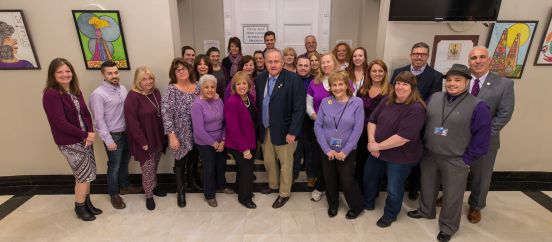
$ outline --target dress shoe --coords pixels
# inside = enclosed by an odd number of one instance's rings
[[[415,191],[410,191],[408,194],[408,198],[413,201],[417,200],[419,196],[419,192]]]
[[[276,193],[278,192],[278,189],[273,189],[269,187],[267,187],[262,189],[259,191],[263,194],[267,194]]]
[[[88,211],[92,214],[94,215],[98,215],[102,213],[103,211],[95,207],[94,206],[91,201],[90,196],[91,195],[87,194],[85,200],[85,206]]]
[[[316,182],[316,178],[314,177],[308,177],[307,180],[307,185],[310,189],[311,188],[315,187]]]
[[[376,225],[382,228],[384,228],[389,227],[395,220],[396,222],[396,218],[389,218],[384,215],[377,221]]]
[[[242,205],[249,209],[255,209],[257,207],[255,203],[254,202],[250,200],[251,201],[241,202],[240,202]]]
[[[155,187],[153,190],[153,194],[158,197],[163,197],[167,196],[167,192],[164,190],[158,187]]]
[[[360,213],[354,212],[353,210],[349,210],[346,215],[345,217],[350,220],[355,219],[359,216]]]
[[[328,211],[328,216],[331,218],[336,216],[338,212],[338,209],[334,208],[329,208]]]
[[[284,197],[278,196],[278,197],[274,202],[272,206],[274,208],[280,208],[286,204],[286,203],[289,199],[289,197]]]
[[[85,203],[75,203],[75,212],[78,218],[82,219],[84,221],[92,221],[96,219],[96,217],[88,211],[89,210],[85,207]]]
[[[434,219],[435,217],[436,216],[431,217],[427,217],[422,214],[419,210],[412,210],[414,211],[409,211],[407,214],[408,217],[416,219],[424,218],[429,219]]]
[[[146,198],[146,208],[149,210],[154,210],[156,205],[155,204],[154,198],[152,197],[150,198]]]
[[[210,207],[217,207],[218,205],[217,200],[213,198],[214,199],[207,199],[207,202]]]
[[[121,188],[120,191],[120,195],[133,194],[138,194],[143,192],[143,190],[141,186],[139,186],[129,185],[129,186]]]
[[[442,207],[443,203],[443,197],[441,196],[442,197],[438,197],[438,200],[437,198],[435,206],[438,207]]]
[[[441,231],[440,231],[438,235],[437,236],[437,240],[440,242],[446,242],[450,241],[451,237],[451,235],[446,234]]]
[[[477,209],[470,208],[468,214],[468,221],[471,223],[475,224],[481,221],[481,215],[480,211],[476,210]]]
[[[182,192],[177,192],[177,206],[181,208],[185,207],[186,206],[186,202],[185,195],[184,191],[180,191]]]
[[[113,196],[112,195],[110,200],[112,205],[115,209],[122,209],[126,208],[126,205],[123,200],[121,196],[117,195]]]

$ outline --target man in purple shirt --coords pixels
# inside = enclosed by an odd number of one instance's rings
[[[128,175],[128,164],[130,157],[127,142],[125,121],[123,112],[124,102],[128,92],[124,86],[119,84],[120,80],[117,66],[115,62],[111,61],[105,61],[101,66],[101,72],[104,78],[102,84],[92,92],[89,102],[94,119],[94,126],[102,141],[104,142],[108,158],[107,178],[108,192],[111,198],[111,202],[114,208],[119,209],[123,209],[127,206],[119,194],[138,193],[142,191],[139,187],[130,186]]]
[[[486,102],[468,93],[467,89],[470,83],[471,75],[467,66],[459,64],[454,64],[447,73],[445,85],[446,93],[440,92],[432,95],[427,107],[427,120],[425,129],[424,140],[425,153],[420,164],[421,170],[421,192],[420,207],[416,210],[408,212],[408,216],[414,218],[436,218],[436,200],[440,184],[443,189],[443,206],[439,216],[439,227],[440,231],[437,237],[437,241],[449,241],[451,237],[459,228],[463,202],[463,198],[470,166],[488,152],[491,132],[491,122],[490,109]]]
[[[317,41],[315,36],[313,35],[307,35],[304,40],[306,52],[300,55],[299,57],[304,57],[308,58],[308,55],[311,53],[318,53],[317,50]]]

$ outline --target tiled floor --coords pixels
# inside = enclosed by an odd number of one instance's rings
[[[37,195],[0,221],[0,241],[218,241],[363,241],[434,241],[438,230],[437,220],[415,220],[407,217],[405,212],[417,208],[417,202],[404,202],[400,217],[390,228],[384,229],[378,227],[374,224],[381,215],[385,193],[381,195],[377,202],[375,211],[365,212],[358,218],[352,221],[344,219],[346,208],[342,205],[336,218],[328,218],[326,200],[316,203],[309,200],[310,193],[292,193],[292,199],[282,209],[272,209],[271,204],[277,195],[255,194],[254,200],[259,207],[254,210],[246,209],[238,203],[236,195],[217,194],[219,207],[211,208],[204,202],[202,194],[187,194],[187,208],[177,208],[175,195],[171,194],[163,198],[156,198],[157,209],[153,211],[146,210],[143,195],[124,195],[128,207],[123,210],[116,210],[112,208],[106,195],[93,195],[92,198],[96,206],[105,212],[92,222],[84,222],[77,219],[72,209],[73,195]],[[459,232],[454,236],[452,241],[486,242],[493,241],[552,241],[552,213],[521,192],[490,192],[488,199],[488,207],[483,212],[483,219],[478,225],[471,224],[463,217]],[[0,196],[0,202],[7,200],[10,196]]]
[[[0,196],[0,204],[1,204],[8,200],[13,196],[9,195],[3,195],[5,196]]]

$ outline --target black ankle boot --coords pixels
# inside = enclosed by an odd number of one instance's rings
[[[96,215],[102,214],[103,211],[102,210],[95,207],[94,206],[91,201],[90,196],[88,193],[86,196],[85,202],[85,206],[86,208],[91,214]]]
[[[155,204],[154,198],[152,197],[150,198],[146,198],[146,208],[149,210],[154,210],[156,205]]]
[[[75,212],[78,218],[82,219],[84,221],[91,221],[96,219],[96,217],[92,214],[90,213],[86,207],[85,203],[76,203],[75,201]]]
[[[185,193],[184,188],[183,169],[180,167],[175,167],[173,168],[175,175],[176,188],[177,198],[177,205],[182,208],[186,206]]]

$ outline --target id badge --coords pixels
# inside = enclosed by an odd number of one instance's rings
[[[330,146],[332,147],[341,148],[342,146],[342,139],[335,138],[331,138],[330,142]]]
[[[447,128],[441,127],[435,127],[434,130],[434,134],[442,136],[447,136],[448,130]]]

